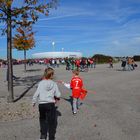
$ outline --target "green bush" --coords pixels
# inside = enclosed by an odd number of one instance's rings
[[[140,61],[140,55],[136,55],[134,56],[133,57],[134,61]]]
[[[100,54],[96,54],[91,58],[94,58],[97,62],[98,63],[108,63],[109,61],[109,59],[114,59],[110,56],[108,56]]]

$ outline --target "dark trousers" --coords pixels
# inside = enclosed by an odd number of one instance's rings
[[[39,104],[39,110],[40,118],[39,116],[40,126],[40,130],[41,134],[40,138],[45,139],[47,138],[47,131],[49,134],[49,140],[55,140],[56,123],[56,113],[55,104],[53,103],[47,103],[45,104]]]

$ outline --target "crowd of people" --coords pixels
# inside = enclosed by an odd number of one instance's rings
[[[81,70],[79,71],[83,71],[87,69],[88,68],[94,68],[92,67],[96,68],[96,59],[92,58],[88,58],[74,59],[69,59],[67,57],[65,61],[66,65],[66,70],[74,70],[76,68]]]
[[[95,58],[71,58],[65,57],[67,58],[53,58],[39,59],[29,60],[27,61],[27,65],[32,66],[33,64],[46,65],[46,67],[49,67],[50,66],[54,68],[59,68],[61,64],[62,65],[64,65],[67,67],[64,69],[69,70],[74,70],[75,68],[80,69],[78,70],[85,72],[83,71],[88,71],[89,68],[96,68],[96,63],[97,63]]]
[[[125,70],[132,71],[136,69],[134,68],[138,66],[137,65],[132,57],[123,57],[121,61],[122,61],[121,66],[123,71],[127,71]]]
[[[92,58],[77,58],[79,59],[72,58],[68,58],[69,57],[62,59],[63,58],[59,58],[43,59],[37,59],[36,58],[35,63],[41,64],[39,65],[44,64],[46,64],[44,65],[50,66],[54,68],[58,68],[61,64],[66,65],[66,70],[72,70],[76,68],[81,68],[81,69],[86,67],[89,68],[94,68],[92,67],[96,68],[96,59]]]
[[[44,65],[46,65],[46,67],[50,66],[54,68],[58,68],[61,66],[59,65],[63,65],[67,66],[64,68],[67,70],[74,70],[76,68],[83,72],[88,71],[89,68],[96,68],[96,64],[98,63],[98,60],[94,58],[46,58],[44,59],[31,59],[24,61],[26,60],[15,60],[13,61],[13,65],[17,65],[24,64],[26,63],[27,65],[32,66],[35,64]],[[133,57],[124,57],[120,59],[121,61],[121,66],[123,71],[131,71],[136,70],[134,69],[138,66],[137,65],[134,60]],[[7,61],[4,61],[0,60],[0,68],[5,68],[7,65]],[[114,62],[113,58],[110,58],[109,60],[108,58],[109,68],[113,68],[113,62]]]

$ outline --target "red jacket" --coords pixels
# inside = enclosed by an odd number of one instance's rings
[[[72,90],[72,97],[75,98],[79,98],[81,93],[81,90],[83,86],[83,82],[81,78],[77,76],[74,76],[71,80],[70,86]]]

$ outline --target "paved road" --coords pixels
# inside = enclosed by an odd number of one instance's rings
[[[139,66],[135,71],[121,71],[120,63],[115,64],[113,69],[108,68],[108,64],[98,65],[96,69],[93,69],[86,73],[79,73],[84,80],[85,86],[89,91],[87,98],[84,100],[82,105],[76,116],[73,116],[71,109],[70,98],[70,91],[63,86],[59,84],[60,89],[62,93],[62,99],[58,105],[57,114],[58,112],[57,123],[56,136],[56,140],[140,140],[140,68]],[[39,136],[39,128],[38,117],[34,117],[36,118],[25,119],[14,121],[0,122],[0,140],[38,140]],[[36,65],[32,67],[28,67],[29,72],[25,73],[22,71],[23,66],[14,66],[14,74],[22,80],[20,80],[15,82],[15,86],[14,88],[16,97],[23,92],[27,88],[31,86],[43,73],[45,66]],[[71,77],[71,71],[65,71],[64,67],[60,67],[55,70],[56,73],[55,78],[59,80],[69,81]],[[5,72],[4,68],[0,70],[0,98],[4,97],[7,93],[6,88],[5,76]],[[30,102],[33,94],[37,86],[34,86],[25,96]],[[20,99],[24,100],[25,98]],[[140,66],[140,62],[138,65]]]

